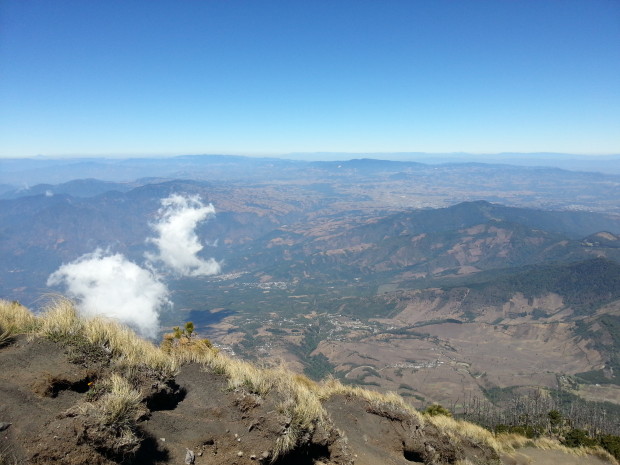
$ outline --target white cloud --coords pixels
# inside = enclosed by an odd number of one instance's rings
[[[215,214],[213,204],[204,205],[198,196],[184,196],[175,194],[162,200],[158,221],[151,225],[157,236],[146,240],[157,246],[158,252],[154,254],[145,254],[148,261],[144,268],[128,260],[124,255],[105,252],[100,249],[80,257],[73,262],[63,265],[48,277],[47,286],[64,286],[68,295],[77,301],[80,312],[87,316],[103,315],[117,320],[132,327],[145,337],[155,338],[159,329],[159,314],[164,308],[172,305],[169,299],[169,290],[156,273],[154,263],[159,262],[180,275],[189,276],[212,275],[220,272],[220,264],[214,258],[204,259],[197,255],[203,248],[195,231],[197,225]]]
[[[78,300],[78,308],[86,316],[103,315],[117,320],[132,327],[145,337],[155,338],[159,328],[159,312],[165,307],[170,305],[168,288],[152,272],[143,268],[128,260],[121,254],[110,254],[99,249],[94,252],[84,255],[73,262],[63,265],[48,278],[47,286],[65,285],[69,296]]]
[[[159,221],[151,225],[158,237],[147,239],[158,247],[157,254],[147,253],[146,258],[154,262],[161,262],[176,273],[185,276],[191,276],[212,275],[220,272],[220,265],[214,258],[204,259],[197,255],[203,248],[195,231],[198,224],[215,215],[215,210],[212,204],[204,205],[199,196],[185,196],[174,194],[161,201],[162,207],[159,211]]]

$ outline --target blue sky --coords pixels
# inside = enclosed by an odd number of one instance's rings
[[[273,155],[294,152],[558,152],[588,154],[620,153],[620,2],[616,0],[432,0],[385,1],[349,0],[246,0],[123,1],[1,0],[0,5],[0,156],[149,155],[215,153]]]

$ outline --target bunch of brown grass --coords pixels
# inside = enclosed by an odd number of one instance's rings
[[[5,330],[3,326],[0,326],[0,347],[2,347],[7,344],[11,342],[13,334],[10,328]]]
[[[466,438],[473,443],[479,445],[485,445],[497,451],[502,451],[500,444],[492,433],[488,430],[480,426],[465,421],[459,420],[443,415],[427,417],[429,423],[436,427],[439,431],[458,443],[462,438]]]
[[[141,441],[136,434],[138,418],[147,412],[141,401],[143,396],[135,390],[127,380],[118,374],[113,373],[109,380],[105,381],[100,388],[105,393],[92,402],[87,402],[77,407],[76,411],[88,418],[96,428],[96,432],[90,431],[90,433],[95,440],[102,441],[107,449],[118,452],[135,450]]]
[[[70,300],[58,297],[52,299],[45,309],[43,314],[39,317],[40,325],[38,329],[38,335],[57,341],[69,339],[73,337],[81,334],[84,328],[84,320],[80,318],[74,305]]]
[[[97,408],[100,414],[102,424],[107,425],[116,425],[120,427],[126,427],[134,422],[141,406],[140,402],[142,398],[141,394],[132,387],[126,379],[115,373],[113,373],[109,381],[109,391],[100,398],[97,402]]]
[[[533,439],[528,438],[522,435],[514,433],[501,433],[496,435],[496,440],[498,444],[501,451],[506,452],[511,452],[517,449],[530,446],[530,447],[534,447],[534,443]]]
[[[267,375],[277,380],[275,387],[276,391],[280,393],[283,398],[278,407],[278,412],[286,418],[286,426],[283,432],[277,439],[273,454],[274,459],[290,450],[301,441],[305,434],[312,433],[319,424],[328,430],[332,427],[326,422],[327,414],[322,404],[319,394],[318,385],[304,376],[295,374],[281,365],[274,369],[267,370]]]
[[[39,319],[38,335],[58,341],[74,342],[78,340],[83,340],[106,351],[118,366],[131,368],[145,366],[165,376],[173,375],[178,367],[177,360],[165,353],[153,344],[137,336],[133,330],[113,320],[100,317],[88,319],[79,316],[74,304],[66,298],[54,298],[46,308],[43,314]]]
[[[209,339],[202,339],[195,337],[184,335],[180,335],[175,332],[164,334],[160,347],[165,353],[170,354],[173,352],[178,352],[179,350],[188,351],[192,351],[200,353],[204,348],[211,348],[217,351]]]
[[[97,317],[83,322],[83,336],[91,343],[105,349],[110,354],[117,364],[124,367],[133,368],[141,366],[146,366],[164,376],[171,376],[178,370],[178,360],[170,356],[153,344],[137,336],[133,330],[113,320]]]
[[[255,365],[241,360],[232,358],[227,356],[209,344],[198,341],[193,344],[181,344],[171,347],[171,355],[179,364],[193,362],[200,364],[216,373],[224,375],[228,380],[228,385],[231,390],[244,388],[250,392],[256,394],[263,396],[268,394],[276,383],[276,379],[267,372],[267,370],[259,368]]]
[[[513,433],[504,433],[496,435],[496,440],[498,444],[498,450],[504,452],[509,453],[521,448],[530,447],[545,450],[552,450],[559,451],[565,454],[581,457],[585,457],[589,455],[598,457],[614,465],[618,465],[618,461],[609,453],[600,447],[579,447],[573,448],[565,446],[555,439],[543,437],[539,438],[527,438],[521,435]]]
[[[619,465],[619,463],[617,459],[610,453],[606,450],[601,447],[596,447],[592,449],[591,449],[590,453],[591,455],[599,458],[613,465]]]
[[[580,457],[585,457],[589,455],[597,456],[613,464],[617,464],[616,458],[600,447],[568,447],[562,444],[558,440],[542,437],[532,440],[532,447],[544,450],[557,450],[564,453]]]
[[[9,341],[15,335],[19,334],[30,333],[36,330],[39,323],[37,319],[28,309],[17,302],[4,300],[0,299],[0,346]]]
[[[17,465],[21,462],[5,447],[1,447],[0,445],[0,465]]]

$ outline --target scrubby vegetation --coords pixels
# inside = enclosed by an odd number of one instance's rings
[[[13,336],[19,333],[29,333],[36,329],[39,323],[38,319],[25,307],[14,301],[0,301],[0,347],[5,344],[10,342]]]
[[[474,398],[467,399],[464,404],[464,412],[461,416],[470,421],[479,424],[505,438],[512,438],[507,442],[513,442],[515,437],[526,438],[538,447],[549,448],[551,443],[572,449],[602,448],[620,461],[620,439],[617,420],[620,409],[617,405],[585,401],[570,393],[560,390],[544,390],[540,389],[521,394],[511,390],[497,390],[490,395],[495,403],[484,399]]]
[[[429,406],[422,412],[425,414],[431,416],[441,415],[445,416],[452,417],[452,413],[447,409],[441,405],[439,404],[433,404]]]

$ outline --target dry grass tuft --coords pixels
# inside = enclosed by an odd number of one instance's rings
[[[610,453],[604,449],[600,447],[595,447],[597,448],[590,449],[590,454],[596,457],[613,465],[619,465],[619,463],[617,459]]]
[[[62,298],[54,298],[47,306],[43,314],[40,318],[40,325],[38,334],[56,341],[67,339],[77,336],[84,330],[84,320],[80,318],[74,305],[70,300]]]
[[[497,451],[501,451],[500,443],[496,439],[494,435],[488,430],[480,426],[465,421],[459,420],[443,415],[429,416],[427,420],[441,432],[457,442],[462,438],[466,438],[473,443],[479,445],[485,445]]]
[[[499,448],[502,452],[512,452],[516,449],[527,447],[534,447],[534,440],[521,435],[513,433],[502,433],[496,435],[496,441],[498,442]]]
[[[263,396],[268,394],[274,387],[277,381],[269,372],[269,370],[259,368],[254,365],[244,361],[231,358],[223,354],[209,344],[198,341],[196,343],[190,344],[180,344],[170,349],[170,354],[179,364],[191,362],[198,363],[215,372],[223,375],[227,377],[230,390],[243,388],[252,393]]]
[[[96,403],[97,409],[100,415],[101,423],[107,426],[112,425],[123,428],[127,428],[135,422],[137,416],[141,409],[141,394],[132,387],[127,380],[117,374],[113,374],[109,381],[109,392],[102,396]]]
[[[614,465],[618,465],[618,461],[609,453],[600,447],[579,447],[573,448],[562,445],[558,440],[543,437],[534,439],[527,438],[521,435],[510,433],[503,433],[496,436],[496,440],[498,444],[498,451],[509,453],[521,448],[530,447],[545,450],[552,450],[559,451],[566,454],[581,457],[585,457],[589,455],[598,457]]]
[[[2,326],[0,326],[0,347],[2,347],[7,344],[11,342],[12,338],[13,335],[11,330],[10,329],[4,330]]]
[[[132,368],[140,366],[146,366],[166,376],[174,375],[178,368],[178,361],[158,348],[153,344],[137,336],[133,330],[112,320],[100,317],[84,321],[83,330],[83,335],[89,342],[105,349],[120,366]]]
[[[148,411],[141,403],[142,395],[132,387],[128,380],[115,373],[98,388],[105,393],[92,402],[87,402],[76,407],[75,411],[84,416],[95,427],[87,429],[90,439],[101,443],[108,450],[123,454],[129,451],[135,451],[141,441],[136,432],[138,419]]]
[[[0,447],[0,465],[17,465],[21,462],[5,447]]]
[[[13,336],[17,334],[31,333],[36,330],[39,323],[37,319],[28,309],[17,302],[4,300],[0,299],[0,346],[10,341]]]
[[[532,447],[544,450],[557,450],[570,455],[581,457],[585,457],[589,455],[597,456],[613,464],[617,464],[616,459],[603,449],[599,447],[577,447],[573,448],[562,445],[559,441],[549,438],[538,438],[533,441]]]
[[[102,348],[119,366],[131,368],[145,366],[158,372],[164,376],[172,375],[178,368],[177,361],[151,343],[137,336],[133,330],[113,320],[100,317],[88,319],[79,316],[74,304],[67,299],[57,298],[52,300],[39,320],[38,335],[57,341],[75,342],[81,339],[95,346]]]
[[[286,427],[283,433],[277,440],[273,455],[274,460],[280,455],[286,453],[299,443],[304,434],[312,432],[320,424],[327,428],[331,427],[326,423],[327,415],[318,394],[318,385],[305,377],[301,377],[281,366],[274,369],[266,370],[266,374],[276,380],[275,389],[285,398],[278,406],[279,413],[286,418]]]

